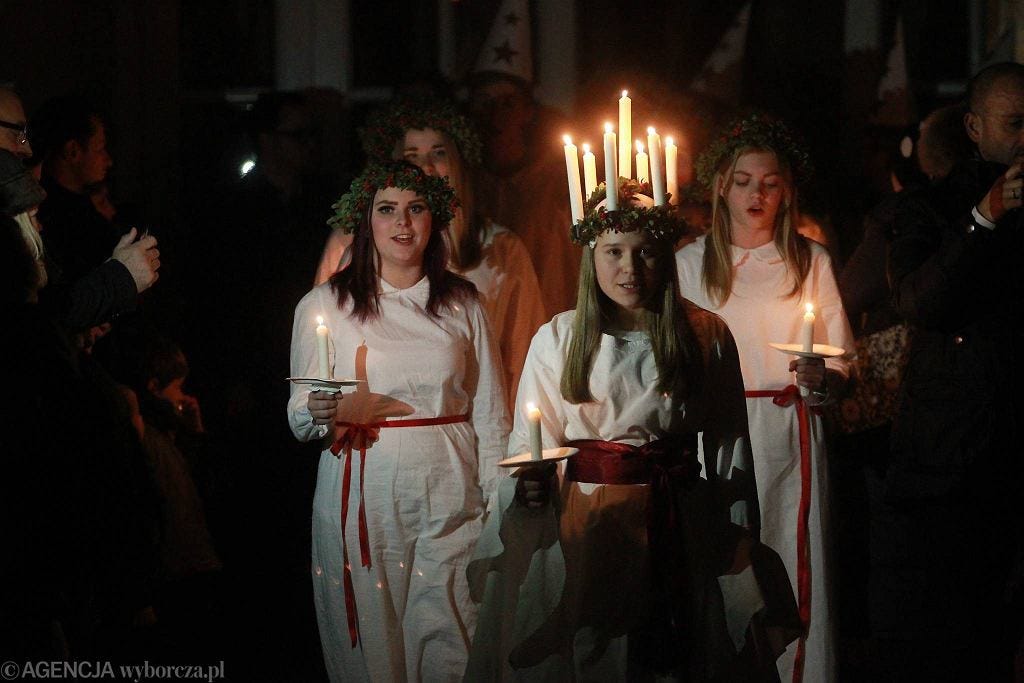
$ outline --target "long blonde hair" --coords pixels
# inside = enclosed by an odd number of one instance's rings
[[[657,390],[672,394],[676,401],[681,401],[686,391],[694,388],[702,371],[701,357],[679,293],[675,261],[670,244],[657,242],[659,248],[658,263],[659,291],[653,293],[642,316],[642,329],[649,334],[658,372]],[[565,364],[560,382],[562,397],[571,404],[594,401],[590,388],[590,376],[594,358],[599,350],[602,332],[607,322],[613,319],[612,309],[615,305],[601,290],[597,280],[593,246],[583,246],[575,316]]]
[[[785,297],[792,297],[800,292],[810,269],[810,247],[797,231],[797,195],[791,169],[783,156],[774,149],[746,146],[737,148],[718,168],[712,186],[712,213],[711,226],[707,234],[703,265],[703,281],[706,294],[720,307],[731,297],[734,274],[732,263],[731,217],[724,197],[732,186],[735,167],[742,156],[752,152],[769,152],[775,155],[784,179],[785,191],[775,218],[773,241],[792,279],[792,287]]]
[[[449,165],[448,183],[455,192],[460,204],[448,226],[445,237],[448,247],[449,266],[455,271],[463,272],[472,268],[479,264],[481,258],[482,246],[481,242],[482,220],[475,212],[475,194],[471,175],[467,170],[463,157],[454,140],[446,131],[437,130],[444,141]],[[392,156],[396,161],[404,158],[404,140],[405,130],[397,142]]]

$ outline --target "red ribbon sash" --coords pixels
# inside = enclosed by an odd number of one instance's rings
[[[747,398],[772,398],[774,403],[781,407],[795,406],[798,418],[800,449],[800,464],[801,486],[797,528],[797,573],[798,609],[804,633],[799,639],[794,662],[792,683],[802,683],[805,656],[805,643],[810,621],[811,581],[809,561],[809,515],[811,484],[810,422],[807,404],[803,400],[796,385],[790,385],[781,390],[752,390],[744,392]],[[811,408],[811,412],[818,412],[815,408]]]
[[[468,414],[454,416],[393,420],[371,423],[353,423],[338,421],[334,424],[346,428],[345,432],[331,445],[330,450],[337,457],[343,450],[346,456],[343,473],[342,494],[341,525],[344,560],[344,592],[350,639],[353,649],[358,641],[358,623],[354,592],[351,576],[351,569],[348,557],[346,531],[352,475],[352,449],[356,447],[360,458],[360,478],[359,485],[360,497],[358,513],[358,532],[360,547],[361,565],[368,568],[372,566],[369,546],[365,507],[362,494],[367,450],[376,439],[381,428],[423,427],[458,423],[468,421]]]

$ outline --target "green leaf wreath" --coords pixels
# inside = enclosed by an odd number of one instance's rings
[[[394,101],[385,107],[372,113],[368,118],[365,126],[359,129],[359,133],[364,151],[371,161],[391,159],[397,142],[403,138],[407,130],[419,130],[430,128],[447,134],[455,143],[462,158],[471,165],[478,165],[482,159],[482,142],[474,125],[448,101],[430,97],[406,97]]]
[[[604,206],[597,207],[607,196],[606,182],[599,184],[584,205],[584,218],[574,224],[569,231],[572,241],[581,246],[589,246],[602,233],[609,230],[619,233],[644,230],[655,240],[674,244],[686,233],[686,222],[670,204],[649,207],[633,205],[630,200],[636,195],[645,195],[649,197],[653,194],[649,183],[640,183],[633,179],[619,178],[619,210],[607,211]]]
[[[739,148],[748,147],[771,150],[787,162],[793,175],[793,184],[802,184],[814,173],[808,150],[783,121],[761,114],[753,114],[744,118],[732,120],[700,156],[696,165],[697,176],[700,183],[707,191],[713,191],[714,178],[723,160],[730,157]]]

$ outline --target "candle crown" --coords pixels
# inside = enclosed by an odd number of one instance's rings
[[[666,241],[673,245],[686,233],[686,221],[675,212],[673,205],[653,206],[651,183],[647,182],[641,183],[633,179],[619,178],[618,210],[606,211],[604,204],[607,194],[607,183],[601,182],[584,205],[584,219],[574,224],[570,229],[570,235],[573,242],[582,246],[592,246],[598,235],[608,230],[619,232],[632,232],[642,230],[657,241]]]

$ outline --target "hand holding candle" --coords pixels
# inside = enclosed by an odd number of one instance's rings
[[[812,302],[805,305],[805,312],[801,326],[800,341],[802,351],[807,352],[813,352],[813,329],[815,318]],[[799,387],[800,395],[805,397],[809,395],[810,390],[807,386],[801,385]]]
[[[316,331],[318,366],[318,379],[330,379],[331,377],[329,366],[328,343],[328,339],[329,333],[322,316],[317,316],[317,323]]]
[[[541,428],[540,422],[541,418],[541,413],[534,404],[531,402],[526,404],[526,415],[529,428],[529,434],[531,454],[531,460],[535,461],[539,461],[543,460],[542,453]]]

